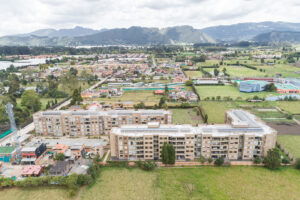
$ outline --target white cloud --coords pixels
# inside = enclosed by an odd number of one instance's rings
[[[72,28],[78,25],[96,29],[137,26],[156,27],[164,27],[178,25],[191,25],[197,28],[201,28],[214,25],[244,22],[275,21],[280,21],[299,22],[300,16],[299,8],[300,4],[298,0],[197,0],[139,0],[137,1],[129,0],[29,0],[0,0],[0,35],[14,34],[30,32],[42,28]]]

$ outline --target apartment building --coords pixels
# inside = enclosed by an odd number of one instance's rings
[[[275,147],[277,133],[255,116],[248,112],[243,110],[231,110],[226,113],[226,124],[216,125],[202,125],[195,127],[188,125],[182,125],[160,124],[157,122],[148,123],[147,125],[125,125],[118,128],[112,128],[110,136],[111,155],[113,159],[126,160],[157,160],[161,159],[161,152],[164,142],[174,144],[177,160],[193,160],[202,156],[215,159],[221,157],[231,160],[251,160],[255,157],[261,157],[266,155],[268,150]]]
[[[127,124],[146,124],[155,121],[161,124],[172,124],[172,112],[164,110],[122,110],[100,111],[90,111],[86,110],[84,111],[43,111],[36,113],[33,117],[36,133],[42,135],[67,136],[81,136],[90,135],[94,136],[106,134],[109,134],[112,128]]]

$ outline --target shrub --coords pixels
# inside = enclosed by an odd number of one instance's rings
[[[214,163],[216,166],[222,166],[224,163],[224,159],[225,158],[221,157],[217,159],[216,159]]]
[[[283,158],[282,161],[283,164],[289,164],[290,162],[290,160],[286,158]]]
[[[259,157],[255,157],[253,161],[255,164],[260,164],[261,162],[261,158]]]
[[[208,158],[208,163],[212,163],[213,161],[213,159],[212,158]]]
[[[138,167],[146,171],[152,171],[154,168],[155,170],[156,164],[155,162],[147,161],[139,161],[135,163],[139,166]]]
[[[53,159],[55,160],[64,161],[65,157],[66,156],[62,153],[59,153],[55,155]]]
[[[200,157],[200,161],[203,165],[205,163],[205,159],[204,156],[201,155]]]
[[[299,157],[296,161],[295,166],[296,169],[300,169],[300,159]]]
[[[264,160],[264,163],[267,168],[272,169],[278,169],[280,166],[281,161],[280,157],[280,153],[278,148],[276,148],[268,150],[267,155]]]

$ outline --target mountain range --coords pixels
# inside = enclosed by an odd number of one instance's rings
[[[6,36],[0,37],[0,45],[6,45],[11,46],[15,45],[38,46],[69,46],[92,45],[139,45],[162,44],[210,43],[223,42],[249,41],[264,42],[300,42],[299,34],[300,30],[300,23],[276,22],[262,22],[258,23],[242,23],[230,25],[209,27],[201,29],[196,29],[190,26],[178,26],[159,29],[160,28],[149,28],[136,26],[128,28],[105,29],[97,30],[77,26],[72,29],[41,29],[30,33]]]

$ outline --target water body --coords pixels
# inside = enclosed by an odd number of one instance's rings
[[[44,64],[46,63],[46,59],[29,59],[27,60],[19,60],[14,62],[6,61],[0,61],[0,70],[8,68],[10,65],[14,65],[14,67],[19,67],[33,65]]]

